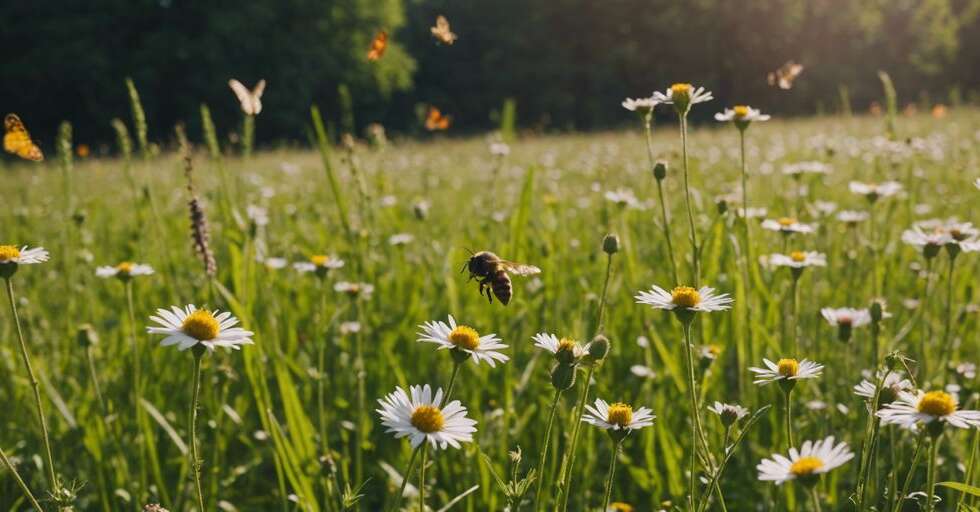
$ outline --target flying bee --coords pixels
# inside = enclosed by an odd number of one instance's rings
[[[480,294],[485,294],[491,304],[495,295],[504,306],[509,303],[513,292],[511,279],[508,273],[521,276],[533,275],[542,272],[539,268],[535,266],[503,260],[491,251],[480,251],[471,256],[461,271],[468,270],[470,274],[469,279],[478,278]]]

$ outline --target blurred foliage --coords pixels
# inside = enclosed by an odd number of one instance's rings
[[[192,2],[188,0],[52,0],[12,3],[0,12],[2,51],[9,78],[0,84],[4,111],[19,111],[29,127],[49,146],[60,119],[72,121],[80,142],[112,141],[111,118],[127,116],[124,77],[131,76],[139,89],[152,127],[151,140],[165,141],[176,121],[187,121],[191,135],[200,134],[196,112],[202,101],[210,105],[221,133],[240,129],[238,105],[225,83],[233,76],[250,86],[263,77],[269,82],[257,128],[258,141],[307,140],[309,105],[320,104],[331,127],[343,127],[356,119],[358,131],[375,121],[402,132],[418,132],[417,105],[432,104],[454,117],[455,129],[487,129],[496,126],[504,98],[514,97],[520,107],[519,118],[524,128],[587,129],[614,125],[624,120],[617,106],[624,96],[643,96],[674,81],[691,81],[714,90],[718,106],[744,101],[780,114],[804,114],[840,108],[839,91],[845,86],[856,112],[882,98],[875,72],[885,69],[894,80],[901,105],[926,97],[946,103],[951,95],[973,98],[980,85],[980,0],[871,0],[860,2],[825,0],[692,0],[687,2],[626,0],[499,0],[492,2],[452,2],[445,0],[309,0]],[[807,67],[792,91],[773,90],[766,84],[766,74],[791,58]],[[452,46],[437,44],[428,31],[438,14],[446,15],[460,39]],[[365,57],[371,38],[382,27],[392,35],[383,59],[370,64]]]

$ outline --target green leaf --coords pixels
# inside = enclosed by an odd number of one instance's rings
[[[963,493],[969,494],[975,496],[980,497],[980,487],[973,486],[963,483],[946,481],[948,482],[938,482],[936,485],[947,487]]]

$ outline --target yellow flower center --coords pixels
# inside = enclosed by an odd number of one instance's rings
[[[180,330],[185,334],[201,341],[207,341],[212,340],[217,337],[220,332],[220,325],[212,313],[206,310],[200,309],[190,314],[183,322]]]
[[[20,255],[20,250],[16,246],[8,245],[0,245],[0,263],[5,263],[17,259]]]
[[[790,257],[794,262],[801,262],[805,261],[806,257],[806,253],[805,253],[801,251],[795,251],[791,252]]]
[[[618,512],[634,512],[635,509],[627,503],[621,502],[612,502],[609,506],[609,511]]]
[[[693,86],[689,83],[676,83],[671,86],[672,97],[677,97],[678,95],[686,97],[689,96]]]
[[[445,422],[443,414],[439,408],[431,405],[421,405],[414,410],[409,421],[415,428],[424,433],[431,433],[440,431],[443,427]]]
[[[741,119],[746,117],[749,113],[749,107],[742,105],[738,105],[733,108],[735,117],[737,119]]]
[[[943,391],[932,391],[924,394],[918,404],[917,408],[920,413],[928,414],[933,416],[940,417],[946,416],[956,411],[956,405],[955,401],[951,395]]]
[[[805,456],[800,458],[791,465],[790,470],[791,473],[798,477],[811,475],[821,468],[824,464],[820,458],[812,456]]]
[[[130,262],[121,262],[115,267],[118,272],[123,274],[130,275],[134,267],[134,263]]]
[[[607,414],[607,421],[608,423],[622,427],[626,427],[632,423],[632,417],[633,411],[631,406],[623,403],[614,403],[609,406]]]
[[[797,219],[796,218],[788,217],[781,217],[783,218],[779,218],[777,222],[783,227],[785,228],[793,225],[797,223]]]
[[[557,352],[562,352],[564,351],[573,352],[576,346],[575,340],[567,338],[561,338],[558,344]]]
[[[799,364],[797,360],[793,359],[780,359],[777,363],[778,372],[781,376],[786,377],[793,377],[797,375],[799,371]]]
[[[474,350],[479,346],[480,342],[479,336],[476,330],[468,326],[463,325],[459,325],[451,331],[448,337],[449,340],[453,345],[470,350]]]
[[[702,301],[699,293],[695,288],[686,286],[680,286],[674,288],[671,293],[672,297],[672,303],[678,306],[688,308],[696,306]]]

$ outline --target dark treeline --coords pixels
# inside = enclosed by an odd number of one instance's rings
[[[262,77],[269,81],[256,129],[259,141],[305,140],[310,104],[318,103],[339,130],[362,130],[367,123],[379,122],[395,132],[419,131],[419,104],[433,104],[454,117],[454,130],[481,130],[494,126],[493,114],[507,97],[516,98],[521,126],[548,129],[594,129],[622,123],[625,115],[618,106],[623,97],[645,95],[674,81],[691,81],[715,91],[717,109],[735,102],[749,103],[783,115],[839,110],[841,86],[847,88],[854,110],[863,110],[882,95],[875,71],[887,70],[897,86],[901,103],[973,98],[980,85],[980,0],[398,0],[206,0],[45,0],[41,2],[8,2],[0,12],[0,45],[5,72],[0,88],[3,110],[18,112],[41,142],[50,145],[59,120],[72,121],[78,142],[99,143],[112,141],[111,118],[129,116],[124,78],[132,77],[140,91],[155,140],[166,140],[174,123],[185,121],[193,134],[199,133],[199,105],[207,102],[222,133],[236,130],[241,114],[226,81],[234,76],[250,86]],[[793,91],[778,91],[766,85],[766,74],[791,58],[807,66]],[[459,38],[453,46],[437,45],[428,31],[438,13],[447,16]],[[364,55],[375,32],[383,27],[392,34],[389,50],[379,62],[368,62]]]

